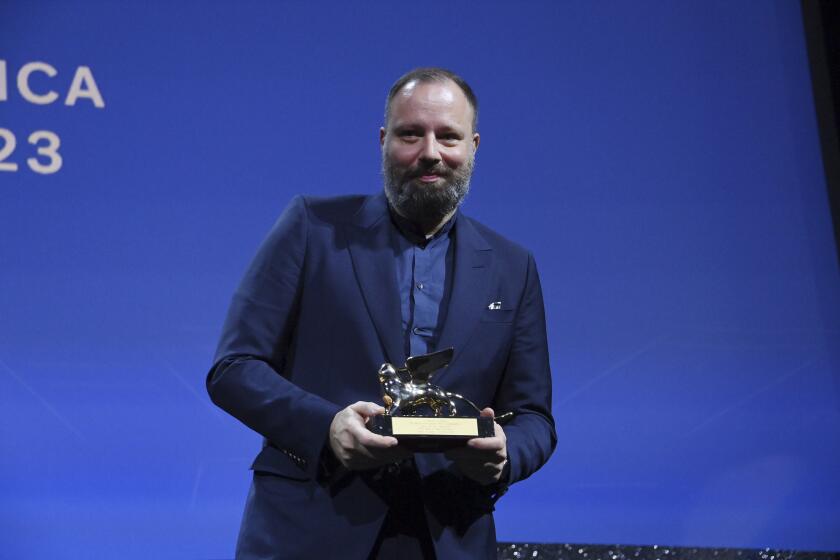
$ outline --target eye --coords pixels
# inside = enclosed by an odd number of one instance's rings
[[[397,130],[397,136],[401,139],[405,141],[409,141],[409,142],[418,140],[422,135],[419,131],[412,129],[407,129],[403,130]]]

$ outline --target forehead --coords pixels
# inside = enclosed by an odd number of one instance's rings
[[[471,128],[472,108],[460,87],[450,80],[440,82],[436,81],[424,82],[413,81],[404,86],[392,100],[390,114],[391,126],[397,126],[408,124],[422,124],[456,126],[466,129]]]

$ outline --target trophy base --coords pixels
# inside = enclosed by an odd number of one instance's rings
[[[425,417],[376,415],[369,419],[368,428],[376,434],[396,437],[402,445],[415,451],[426,452],[436,452],[462,446],[469,439],[480,437],[491,437],[495,434],[493,418],[487,417]]]

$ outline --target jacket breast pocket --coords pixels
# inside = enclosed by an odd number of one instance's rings
[[[488,323],[510,323],[514,320],[516,309],[483,309],[481,316],[481,321]]]

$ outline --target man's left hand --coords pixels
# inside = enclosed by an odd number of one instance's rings
[[[494,422],[495,435],[493,437],[475,438],[468,440],[464,447],[453,449],[446,452],[446,456],[455,463],[459,470],[467,477],[483,485],[488,485],[499,481],[507,461],[506,437],[504,431],[500,425]],[[489,407],[481,411],[480,416],[494,418],[496,413]]]

